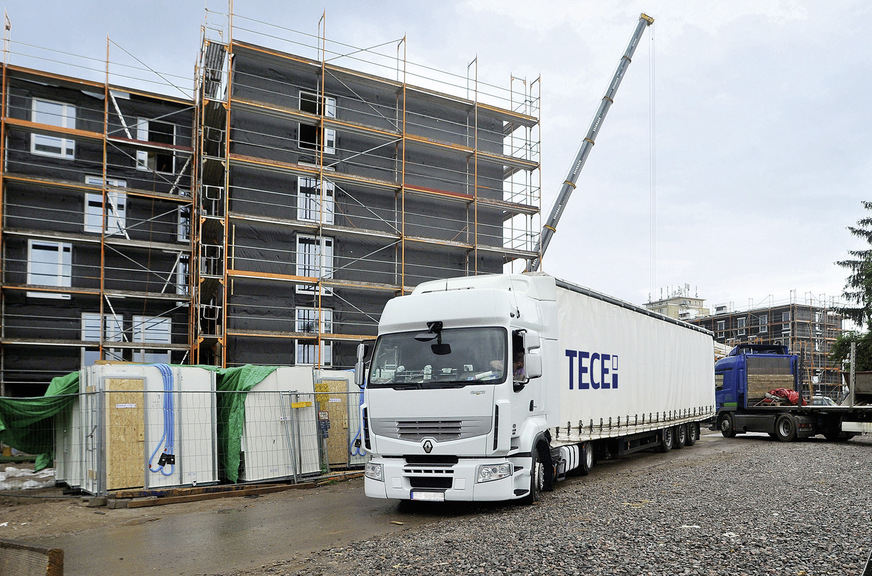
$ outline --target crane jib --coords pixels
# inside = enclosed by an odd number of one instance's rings
[[[553,235],[562,212],[576,186],[575,182],[585,163],[590,151],[595,143],[595,137],[603,122],[620,84],[626,69],[630,62],[637,45],[645,28],[653,23],[654,19],[642,12],[636,28],[605,95],[572,164],[572,167],[559,193],[546,224],[542,229],[539,240],[534,250],[537,256],[533,259],[527,262],[526,271],[535,271],[539,269],[541,261]]]

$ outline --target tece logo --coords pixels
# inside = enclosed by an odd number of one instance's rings
[[[576,383],[579,390],[588,389],[618,389],[618,356],[616,355],[594,352],[566,350],[565,354],[568,360],[569,378],[569,390],[575,389]]]

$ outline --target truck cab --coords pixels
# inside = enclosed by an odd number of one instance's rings
[[[798,377],[798,356],[789,353],[786,346],[774,344],[740,344],[715,364],[715,397],[717,413],[717,427],[727,438],[746,432],[765,432],[784,441],[812,435],[814,430],[811,420],[803,414],[790,409],[803,404]]]
[[[797,357],[788,353],[787,346],[779,345],[739,344],[726,357],[718,361],[715,366],[715,398],[718,411],[726,410],[747,409],[751,398],[751,405],[764,398],[767,392],[780,388],[796,389],[796,373]]]
[[[422,500],[506,500],[533,496],[542,485],[529,461],[536,438],[547,433],[548,390],[543,379],[543,359],[553,356],[556,344],[554,280],[544,277],[495,276],[451,279],[420,284],[411,295],[391,300],[385,309],[369,367],[362,412],[366,427],[365,446],[373,456],[367,466],[365,490],[369,497]]]

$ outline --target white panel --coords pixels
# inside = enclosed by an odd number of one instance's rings
[[[714,403],[713,343],[709,335],[559,287],[557,292],[559,333],[558,348],[560,425],[570,421],[575,427],[580,419],[586,427],[593,421],[598,428],[601,418],[607,424],[610,417],[615,425],[620,416],[622,424],[644,416],[646,424],[652,416],[662,419],[670,412],[710,410]]]
[[[146,380],[146,456],[150,461],[146,466],[146,488],[169,487],[217,483],[217,437],[214,397],[215,381],[214,372],[196,367],[171,367],[173,379],[173,410],[171,415],[164,411],[163,379],[157,366],[134,365],[126,368],[140,373]],[[161,471],[158,462],[164,447],[160,445],[163,434],[165,418],[173,418],[175,466],[165,465]]]
[[[254,386],[245,397],[245,426],[242,442],[245,464],[243,480],[249,482],[281,479],[293,477],[296,463],[298,476],[320,472],[320,461],[317,437],[317,417],[314,406],[314,383],[312,369],[308,367],[279,367],[263,381]],[[308,408],[292,408],[294,401],[313,403]]]

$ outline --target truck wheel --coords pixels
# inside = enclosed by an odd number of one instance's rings
[[[669,451],[672,449],[674,442],[674,428],[670,427],[661,430],[661,438],[660,442],[659,451],[664,453]]]
[[[687,427],[683,424],[675,426],[673,435],[674,437],[674,448],[679,449],[683,448],[687,442]]]
[[[545,480],[545,468],[541,460],[538,448],[534,448],[532,452],[530,480],[530,491],[527,496],[523,499],[524,504],[532,504],[538,501],[544,486]]]
[[[797,428],[795,420],[791,415],[783,414],[776,419],[775,426],[775,432],[779,441],[788,442],[795,440]]]
[[[733,419],[730,413],[725,413],[720,416],[718,423],[718,427],[724,437],[731,438],[736,437],[736,432],[733,426]]]
[[[581,447],[581,456],[579,468],[580,475],[585,476],[589,474],[594,464],[594,451],[592,442],[584,442]]]
[[[688,423],[687,426],[686,446],[692,446],[699,440],[700,434],[699,423]]]

